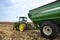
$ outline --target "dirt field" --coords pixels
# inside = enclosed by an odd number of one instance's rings
[[[46,39],[42,37],[39,30],[27,30],[23,32],[18,31],[14,30],[13,29],[13,24],[7,23],[3,23],[1,24],[0,22],[0,40],[48,40],[50,39]],[[55,39],[53,40],[60,40],[60,36],[58,35],[59,36]]]

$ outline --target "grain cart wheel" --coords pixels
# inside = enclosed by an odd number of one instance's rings
[[[53,39],[57,37],[55,36],[57,36],[59,32],[58,27],[57,25],[49,21],[45,21],[47,22],[42,23],[40,28],[41,28],[40,32],[41,30],[41,35],[46,38]]]
[[[19,31],[21,31],[21,32],[25,30],[26,30],[27,26],[27,25],[23,23],[24,24],[20,24],[19,27]]]

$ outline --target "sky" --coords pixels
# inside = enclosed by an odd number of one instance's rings
[[[55,0],[0,0],[0,22],[6,22],[4,21],[10,22],[14,22],[18,21],[18,17],[24,16],[25,17],[26,16],[27,17],[29,22],[31,22],[31,21],[28,17],[29,10],[31,10],[38,7],[45,5],[54,1],[57,1]]]

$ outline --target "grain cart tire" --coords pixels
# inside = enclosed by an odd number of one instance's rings
[[[42,23],[40,27],[41,29],[40,28],[41,34],[44,38],[46,38],[52,39],[56,38],[57,34],[58,36],[59,31],[58,26],[55,24],[49,21],[45,21],[47,22]]]
[[[27,25],[23,23],[21,24],[20,24],[18,28],[20,29],[18,30],[22,32],[26,29]]]

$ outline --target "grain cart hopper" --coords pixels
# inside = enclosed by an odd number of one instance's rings
[[[27,17],[19,17],[19,21],[14,23],[14,28],[12,29],[22,31],[29,29],[30,26],[28,22],[27,21]]]
[[[46,38],[52,39],[57,38],[55,37],[59,34],[60,26],[60,1],[57,1],[53,2],[43,6],[30,10],[28,14],[29,18],[34,22],[36,26],[39,25],[40,29],[41,35]]]

